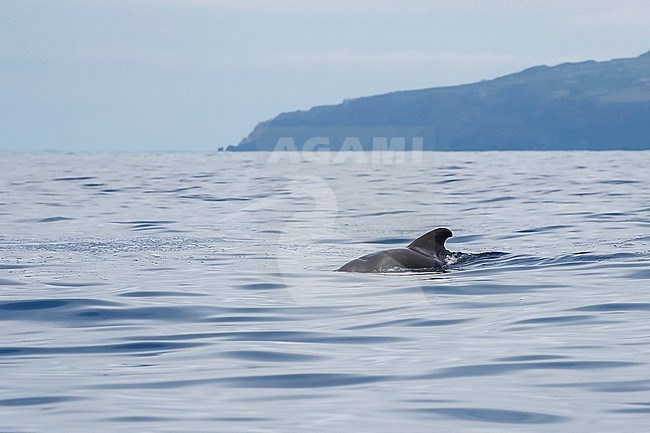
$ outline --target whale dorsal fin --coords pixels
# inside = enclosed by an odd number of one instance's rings
[[[444,256],[450,252],[445,247],[444,243],[446,239],[453,236],[452,232],[446,228],[437,228],[419,237],[407,246],[410,248],[416,248],[432,252],[438,257],[442,252]]]

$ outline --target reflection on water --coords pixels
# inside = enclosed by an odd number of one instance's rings
[[[3,155],[0,165],[0,320],[4,328],[0,349],[0,431],[246,431],[555,431],[646,431],[650,400],[647,353],[650,343],[650,235],[649,152],[428,153],[420,163],[394,164],[312,161],[270,163],[268,154],[227,154],[89,155],[47,154]],[[441,225],[454,231],[446,246],[457,252],[445,273],[351,274],[333,272],[349,259],[382,249],[404,246],[423,233]]]

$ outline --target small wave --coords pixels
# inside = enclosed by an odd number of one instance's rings
[[[466,253],[453,253],[446,259],[450,269],[468,271],[482,269],[488,267],[495,272],[507,270],[518,270],[527,271],[533,268],[579,266],[602,262],[616,262],[633,260],[638,261],[640,257],[638,253],[617,252],[606,254],[582,251],[553,257],[540,257],[514,254],[502,252]],[[645,274],[641,270],[640,279]],[[634,278],[634,274],[629,276]]]
[[[637,279],[650,279],[650,270],[646,269],[636,271],[629,273],[626,275],[628,278]]]
[[[9,279],[6,279],[0,278],[0,286],[10,286],[25,285],[22,282]]]
[[[278,316],[273,316],[266,315],[262,316],[223,316],[213,317],[203,320],[203,322],[208,323],[219,323],[223,324],[228,323],[255,323],[276,322],[291,321],[291,319],[286,317]]]
[[[210,336],[221,338],[227,340],[259,342],[263,341],[302,343],[344,344],[358,345],[369,344],[367,345],[404,341],[408,340],[402,337],[379,336],[359,335],[334,335],[325,333],[317,332],[285,331],[243,331],[239,332],[230,332],[214,334]]]
[[[465,180],[466,179],[444,179],[439,181],[433,182],[436,184],[447,184],[461,182]]]
[[[179,419],[179,418],[166,417],[158,416],[120,416],[116,417],[112,417],[104,418],[103,421],[123,423],[144,423],[163,422],[167,422]]]
[[[198,305],[176,306],[138,306],[128,307],[123,304],[111,301],[102,301],[94,299],[60,299],[42,299],[25,301],[21,300],[0,302],[0,321],[5,320],[47,321],[66,322],[92,327],[97,325],[99,320],[102,324],[113,323],[130,323],[146,321],[177,322],[188,321],[199,322],[224,310],[214,307],[206,307]]]
[[[252,199],[248,197],[220,197],[212,196],[205,194],[194,194],[192,195],[186,195],[178,196],[178,198],[184,199],[188,199],[199,200],[207,202],[220,202],[241,201],[248,201]]]
[[[351,374],[323,373],[304,373],[300,374],[289,374],[269,375],[247,376],[224,378],[218,381],[232,387],[243,388],[325,388],[358,385],[391,380],[390,376]]]
[[[377,238],[379,239],[367,240],[369,241],[359,242],[360,243],[382,244],[388,245],[399,244],[405,244],[410,242],[410,239],[406,238]]]
[[[479,200],[476,202],[481,203],[492,203],[505,201],[516,200],[517,198],[518,197],[510,196],[500,196],[502,197],[497,197],[486,199]]]
[[[112,222],[115,224],[126,225],[130,226],[131,230],[136,231],[159,230],[168,230],[168,225],[173,224],[179,221],[167,220],[137,220],[135,221],[118,221]]]
[[[350,386],[390,380],[391,376],[332,373],[296,373],[292,374],[237,376],[233,377],[218,378],[178,380],[168,381],[116,383],[110,383],[92,386],[98,389],[173,389],[203,384],[214,383],[236,388],[329,388]]]
[[[539,259],[538,265],[545,266],[574,265],[607,261],[614,261],[630,259],[638,259],[638,254],[632,253],[618,252],[607,254],[601,254],[592,252],[582,251],[555,257]]]
[[[493,261],[493,259],[503,258],[509,254],[504,252],[499,252],[494,251],[494,252],[469,253],[457,252],[453,252],[447,256],[445,260],[449,266],[468,266],[472,264],[479,263],[484,263],[487,261]]]
[[[284,284],[270,283],[255,283],[251,284],[247,284],[239,285],[240,288],[248,290],[274,290],[287,288],[288,286]]]
[[[218,355],[247,361],[281,362],[301,362],[325,359],[326,358],[322,356],[285,352],[281,352],[257,350],[244,350],[240,351],[231,351],[223,352]]]
[[[605,303],[601,304],[598,304],[575,308],[574,311],[587,311],[610,312],[617,312],[640,311],[650,311],[650,303]]]
[[[27,397],[4,399],[0,400],[0,406],[16,407],[21,406],[32,406],[49,405],[57,403],[67,402],[81,400],[84,398],[72,396],[39,396],[37,397]]]
[[[118,224],[132,225],[149,224],[155,225],[158,224],[168,224],[175,223],[178,221],[168,220],[134,220],[130,221],[116,221],[113,223]]]
[[[564,359],[568,358],[566,356],[552,355],[525,355],[523,356],[513,356],[505,357],[497,359],[499,361],[511,362],[534,361]]]
[[[444,368],[435,373],[422,376],[421,379],[435,379],[483,376],[490,376],[510,373],[515,371],[534,370],[559,370],[606,369],[627,367],[639,365],[640,363],[621,361],[543,361],[541,362],[494,363],[490,364],[480,364],[459,366]]]
[[[29,311],[37,310],[59,308],[68,305],[74,301],[70,300],[50,299],[45,300],[34,300],[26,301],[4,302],[0,303],[0,310],[11,311],[31,310]]]
[[[95,179],[95,177],[89,176],[80,176],[78,177],[62,177],[53,179],[53,181],[82,181],[91,180]]]
[[[190,190],[203,188],[199,186],[191,186],[189,187],[184,187],[168,189],[148,190],[144,191],[145,194],[162,194],[175,193],[184,192]]]
[[[118,296],[132,298],[147,298],[170,297],[177,297],[200,296],[204,296],[206,295],[192,292],[164,291],[144,290],[142,291],[132,291],[119,294]]]
[[[611,413],[632,414],[650,414],[650,407],[637,407],[633,408],[626,408],[612,409],[607,412]],[[637,403],[637,404],[641,405],[645,403]]]
[[[32,267],[32,265],[18,264],[14,264],[0,263],[0,270],[25,269],[26,268]]]
[[[396,210],[392,211],[384,211],[368,213],[354,215],[358,218],[361,217],[373,217],[391,215],[403,214],[415,212],[411,210]]]
[[[394,320],[386,321],[364,325],[360,325],[347,328],[349,330],[357,330],[372,329],[397,326],[418,327],[437,327],[450,326],[468,322],[474,319],[400,319]]]
[[[397,289],[397,291],[408,293],[416,293],[421,292],[428,295],[440,295],[445,294],[449,295],[478,296],[506,294],[517,294],[533,292],[547,289],[558,286],[547,284],[543,285],[535,284],[499,284],[485,283],[469,282],[465,284],[450,284],[442,283],[414,286],[405,288]]]
[[[127,343],[100,345],[74,346],[36,347],[25,346],[13,347],[0,347],[0,356],[23,356],[46,355],[69,355],[92,354],[135,353],[160,354],[160,353],[196,347],[204,344],[200,343],[155,342],[154,342],[138,342],[134,343]]]
[[[587,320],[593,319],[593,316],[587,315],[575,315],[573,316],[556,316],[527,319],[513,322],[514,325],[529,324],[556,324],[564,326],[568,323],[577,322],[583,322]]]
[[[48,217],[40,219],[32,220],[29,221],[31,222],[44,223],[56,222],[72,220],[75,218],[56,216],[54,217]]]
[[[412,409],[411,412],[415,412],[440,415],[447,418],[468,421],[474,421],[505,424],[545,424],[567,422],[570,418],[546,413],[522,411],[485,408],[447,407],[443,408],[434,408]]]
[[[641,182],[636,180],[618,179],[613,179],[611,180],[607,180],[599,181],[598,183],[602,184],[613,185],[636,184],[640,183]]]

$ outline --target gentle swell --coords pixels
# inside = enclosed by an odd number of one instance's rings
[[[353,162],[362,153],[350,152],[348,162],[322,164],[314,160],[274,161],[278,154],[245,154],[5,154],[0,159],[0,369],[0,431],[148,431],[155,432],[272,431],[358,432],[646,431],[649,406],[650,264],[649,152],[425,152],[420,161],[403,164]],[[444,272],[398,272],[387,274],[352,274],[332,271],[351,259],[378,250],[404,246],[423,233],[444,225],[455,233],[445,244],[453,253]]]

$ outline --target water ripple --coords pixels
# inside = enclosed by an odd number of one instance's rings
[[[160,342],[139,342],[135,343],[128,343],[99,345],[77,346],[37,347],[29,347],[25,346],[17,347],[0,347],[0,357],[9,356],[59,355],[105,354],[125,353],[144,354],[156,354],[201,346],[201,343],[182,343]]]
[[[229,351],[220,353],[219,355],[236,359],[251,361],[276,362],[301,362],[319,360],[326,358],[322,356],[285,352],[279,352],[255,350],[241,350],[239,351]]]
[[[391,376],[377,376],[354,374],[312,373],[304,373],[300,374],[289,374],[248,376],[234,377],[222,379],[220,382],[233,387],[242,388],[322,388],[339,387],[366,384],[388,380]]]
[[[0,278],[0,286],[18,286],[23,285],[25,284],[19,281],[8,279]]]
[[[567,370],[596,369],[620,368],[634,366],[640,364],[635,362],[613,361],[552,361],[548,362],[532,362],[510,363],[500,363],[469,365],[459,366],[446,368],[434,373],[422,376],[422,378],[433,379],[443,379],[465,377],[488,376],[511,373],[515,371],[528,370],[554,370],[558,369]]]
[[[269,163],[269,154],[6,154],[0,160],[0,323],[4,324],[1,344],[0,431],[335,431],[591,431],[595,425],[602,431],[644,432],[650,399],[648,363],[650,292],[645,287],[650,275],[649,152],[431,152],[415,165],[324,164],[314,161]],[[449,226],[455,235],[447,244],[452,253],[446,272],[381,275],[343,275],[332,270],[375,246],[404,245],[437,226]]]
[[[565,422],[570,421],[568,417],[554,415],[545,413],[509,410],[484,408],[447,407],[445,408],[413,409],[414,412],[439,415],[449,418],[461,420],[506,424],[547,424]]]
[[[352,330],[375,329],[375,328],[392,327],[400,325],[411,327],[432,327],[449,326],[468,322],[473,320],[471,319],[435,319],[431,320],[419,319],[398,319],[396,320],[392,320],[369,324],[350,327],[346,329]]]
[[[618,312],[635,311],[650,311],[650,303],[602,303],[604,304],[599,304],[580,307],[573,309],[575,311]]]
[[[18,407],[19,406],[31,406],[48,405],[57,403],[68,402],[83,399],[79,397],[67,396],[39,396],[37,397],[31,397],[13,398],[0,400],[0,406]]]
[[[513,322],[513,324],[559,324],[563,325],[569,322],[583,322],[594,318],[594,316],[584,315],[574,315],[572,316],[560,316],[544,317],[528,319]]]

